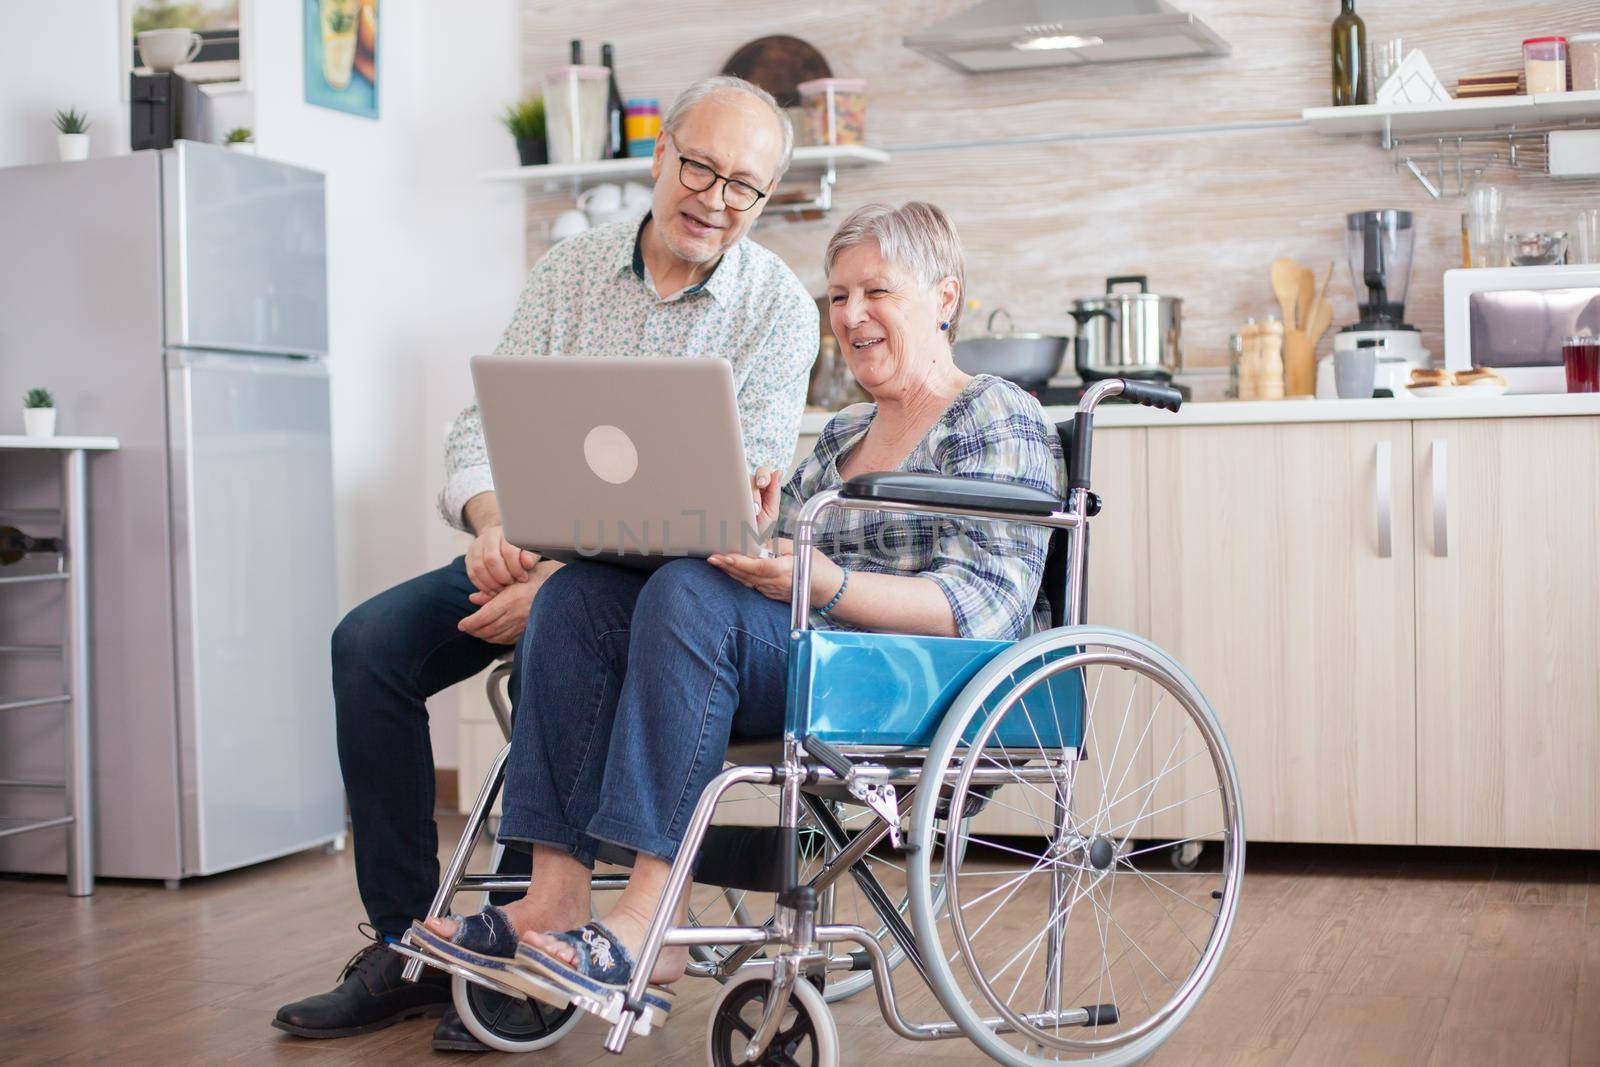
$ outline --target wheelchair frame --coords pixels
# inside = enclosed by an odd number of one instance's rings
[[[748,1042],[745,1063],[760,1058],[776,1034],[797,984],[808,972],[870,969],[881,1014],[895,1034],[912,1041],[942,1040],[968,1033],[957,1021],[913,1022],[900,1012],[890,975],[893,965],[878,935],[859,925],[817,922],[818,898],[851,871],[879,919],[930,988],[935,988],[916,936],[880,881],[857,864],[887,836],[898,845],[901,804],[919,787],[927,787],[921,767],[870,762],[891,754],[901,761],[928,755],[928,747],[833,745],[786,728],[780,764],[729,766],[712,779],[698,800],[626,990],[598,1002],[574,1001],[612,1024],[603,1045],[614,1054],[622,1052],[631,1036],[649,1033],[650,1019],[642,999],[661,950],[668,946],[734,948],[719,965],[699,972],[726,979],[737,973],[770,972],[771,986],[760,1025]],[[1063,626],[1084,624],[1088,521],[1099,508],[1088,487],[1093,411],[1103,399],[1123,393],[1140,403],[1177,409],[1171,390],[1115,379],[1093,383],[1085,392],[1075,416],[1077,457],[1070,463],[1067,502],[1047,515],[844,496],[839,488],[820,492],[804,503],[797,524],[790,628],[800,632],[809,629],[811,556],[819,517],[830,508],[1022,522],[1067,532],[1069,553]],[[783,868],[774,916],[763,926],[675,926],[673,920],[692,884],[695,864],[722,796],[738,785],[777,787]],[[445,916],[457,892],[526,891],[531,878],[467,873],[466,867],[499,789],[510,746],[511,715],[495,691],[490,701],[509,742],[492,764],[430,909],[430,917]],[[1058,784],[1049,764],[1014,765],[1005,770],[947,767],[940,785]],[[797,884],[797,834],[804,805],[838,851],[810,883]],[[851,839],[838,826],[827,803],[805,790],[827,784],[844,787],[877,817]],[[412,948],[409,932],[395,948],[409,958],[403,977],[415,982],[425,964],[511,997],[524,998],[522,992]],[[1047,1010],[1020,1016],[1028,1025],[1083,1026],[1105,1021],[1106,1005],[1063,1008],[1054,1001]],[[1223,935],[1209,944],[1201,963],[1209,967],[1223,950],[1237,895],[1218,911]],[[1047,973],[1055,974],[1065,920],[1053,913],[1046,948]],[[1008,748],[1009,756],[1021,762],[1059,757],[1061,750]],[[627,874],[594,876],[593,889],[615,890],[627,885]],[[995,1016],[979,1023],[992,1034],[1015,1033],[1014,1020]],[[1237,861],[1242,872],[1242,816],[1236,809],[1228,814],[1241,851]],[[861,952],[836,956],[822,948],[827,943],[854,943]],[[1070,668],[1070,658],[1041,668],[1035,676]],[[1058,796],[1054,818],[1058,837],[1066,814]],[[1059,899],[1062,874],[1051,869],[1052,890]],[[764,948],[777,950],[772,958],[755,959]]]

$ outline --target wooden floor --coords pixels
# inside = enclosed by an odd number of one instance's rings
[[[1222,972],[1185,1027],[1152,1064],[1277,1064],[1600,1065],[1600,854],[1251,846],[1240,917]],[[6,908],[5,967],[0,973],[0,1061],[11,1063],[79,1062],[105,1058],[121,1063],[284,1063],[288,1064],[506,1062],[430,1051],[431,1021],[416,1021],[360,1038],[313,1042],[286,1037],[267,1025],[279,1004],[329,988],[360,941],[351,856],[315,853],[188,884],[176,892],[139,883],[102,882],[92,899],[69,900],[59,879],[0,879],[0,907]],[[704,1028],[712,983],[687,982],[670,1026],[613,1059],[600,1048],[600,1026],[586,1023],[555,1048],[517,1059],[547,1065],[704,1063]],[[869,994],[835,1007],[847,1064],[926,1062],[932,1066],[987,1063],[964,1041],[912,1046],[888,1033]]]

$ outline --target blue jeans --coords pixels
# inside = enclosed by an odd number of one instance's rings
[[[523,674],[506,777],[500,841],[553,845],[592,867],[599,844],[608,843],[670,861],[674,858],[703,789],[721,769],[729,739],[781,735],[786,707],[789,607],[741,585],[701,560],[684,558],[648,574],[597,563],[574,563],[557,572],[538,593],[517,655]]]
[[[456,629],[460,620],[478,609],[466,599],[475,591],[460,556],[450,564],[404,582],[364,602],[345,616],[332,635],[332,669],[340,763],[350,811],[358,888],[370,922],[384,935],[398,938],[414,919],[426,916],[439,880],[437,828],[434,821],[435,775],[425,698],[478,672],[506,650]],[[527,856],[508,850],[501,871],[527,873]]]

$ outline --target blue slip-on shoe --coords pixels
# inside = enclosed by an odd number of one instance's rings
[[[471,970],[558,1008],[564,1008],[571,1000],[560,988],[519,966],[514,959],[518,946],[515,930],[503,909],[490,905],[477,914],[457,917],[458,928],[453,938],[445,939],[429,930],[418,921],[411,926],[412,940],[418,949],[443,960]]]
[[[563,990],[572,1002],[609,1022],[616,1021],[607,1003],[612,994],[624,994],[634,972],[635,962],[615,934],[597,920],[578,929],[547,935],[572,945],[578,957],[577,965],[570,965],[538,948],[523,942],[516,945],[516,960],[525,968]],[[643,1020],[650,1027],[662,1025],[672,1009],[672,991],[652,985],[642,998],[650,1018]]]

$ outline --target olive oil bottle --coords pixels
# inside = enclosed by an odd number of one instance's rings
[[[1354,11],[1354,0],[1341,0],[1341,11],[1332,24],[1332,96],[1334,107],[1370,103],[1368,83],[1366,29],[1363,21]]]

